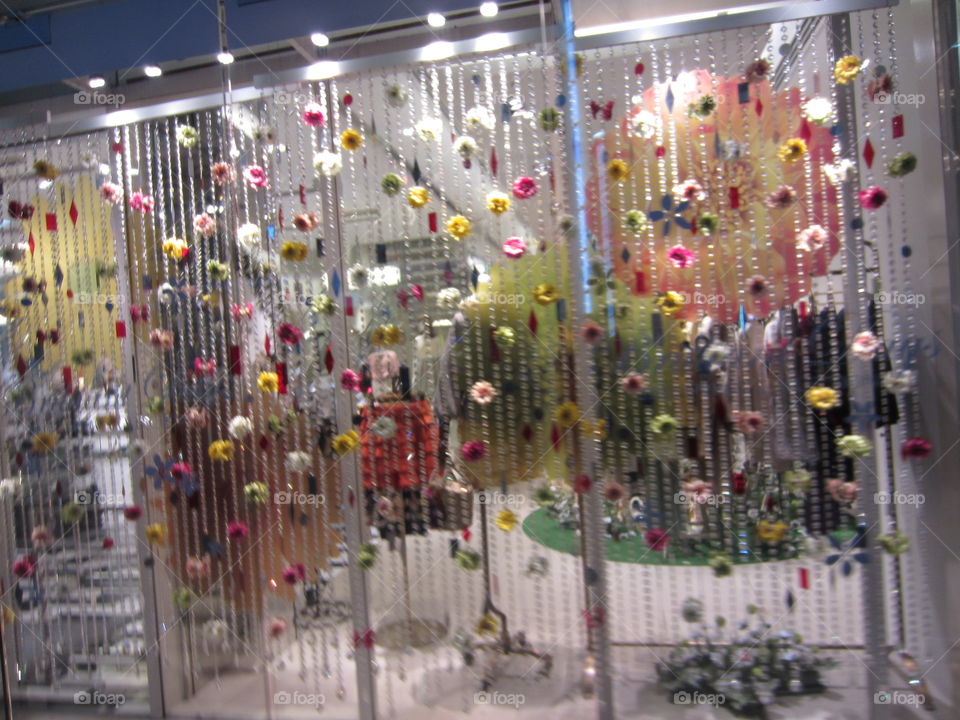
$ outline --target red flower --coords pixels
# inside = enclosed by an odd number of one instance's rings
[[[318,103],[310,103],[303,109],[302,118],[304,123],[311,127],[322,127],[325,121],[325,117],[321,107]]]
[[[696,257],[695,253],[681,245],[676,245],[668,250],[667,258],[676,268],[688,268],[694,264]]]
[[[115,544],[114,540],[110,537],[105,537],[102,542],[102,549],[111,549]]]
[[[313,230],[319,222],[319,216],[314,213],[302,213],[294,216],[294,225],[296,229],[302,232],[307,232]]]
[[[624,498],[626,494],[624,486],[616,482],[612,482],[605,485],[604,490],[604,496],[606,500],[612,503],[618,502]]]
[[[142,508],[138,505],[132,505],[124,508],[123,512],[124,516],[127,520],[134,521],[139,520],[143,513]]]
[[[745,494],[747,486],[746,474],[742,473],[733,473],[731,479],[731,488],[734,494],[739,495]]]
[[[513,188],[513,193],[516,198],[521,199],[527,199],[534,196],[537,191],[537,186],[535,181],[532,177],[521,176],[514,181]]]
[[[31,555],[26,555],[17,559],[12,566],[12,573],[18,577],[32,577],[36,570],[36,559]]]
[[[659,528],[651,528],[645,535],[645,539],[650,549],[656,551],[660,551],[665,550],[668,544],[669,538],[667,531]]]
[[[152,212],[155,206],[155,202],[153,197],[139,190],[132,192],[129,202],[131,208],[135,211],[143,213],[148,213]]]
[[[585,321],[581,328],[581,337],[586,344],[595,344],[601,340],[603,336],[603,327],[592,321]]]
[[[297,345],[303,340],[304,335],[301,329],[289,323],[281,323],[278,329],[278,339],[285,344],[292,346]]]
[[[357,392],[361,391],[362,376],[353,370],[348,368],[343,371],[340,378],[341,386],[348,391]]]
[[[295,563],[297,564],[292,564],[283,569],[282,574],[283,579],[287,584],[294,585],[305,579],[306,575],[305,566],[301,563]]]
[[[187,462],[177,462],[171,466],[170,472],[172,477],[178,481],[186,479],[192,476],[192,470],[191,465]]]
[[[574,479],[573,486],[574,492],[578,494],[585,494],[592,488],[592,479],[587,475],[579,475]]]
[[[921,459],[926,457],[932,452],[932,445],[927,439],[920,437],[911,437],[906,440],[901,447],[901,454],[904,459]]]
[[[244,167],[242,172],[244,180],[252,187],[257,188],[265,188],[268,184],[267,176],[264,169],[257,165]]]
[[[461,448],[461,455],[464,460],[470,462],[478,461],[482,459],[486,456],[487,452],[486,444],[482,441],[468,441],[463,444]]]
[[[878,186],[872,186],[859,192],[859,201],[862,207],[869,210],[875,210],[882,206],[888,198],[887,192]]]
[[[27,204],[23,204],[15,200],[10,200],[8,204],[8,213],[12,219],[29,220],[33,215],[35,210],[34,206]]]
[[[523,239],[519,237],[509,237],[502,245],[502,251],[508,258],[515,259],[520,257],[526,253],[526,245]]]
[[[248,528],[245,523],[238,521],[233,521],[228,524],[227,529],[228,537],[232,540],[241,540],[246,538],[248,534]]]

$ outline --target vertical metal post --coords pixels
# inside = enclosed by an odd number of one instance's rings
[[[565,184],[569,206],[574,210],[576,242],[571,244],[569,250],[575,255],[569,264],[571,274],[573,323],[581,322],[593,309],[592,289],[587,284],[591,251],[586,208],[585,158],[582,141],[580,90],[577,80],[577,66],[574,39],[574,21],[572,0],[560,0],[563,56],[565,63],[568,126],[565,133],[567,161],[572,168],[572,182]],[[615,718],[610,659],[609,619],[600,486],[595,482],[593,488],[584,495],[581,510],[584,566],[583,579],[588,612],[595,616],[591,624],[589,648],[594,666],[598,716],[602,720],[611,720]],[[599,402],[594,378],[589,346],[579,342],[575,347],[573,384],[576,390],[576,398],[586,417],[592,416]],[[577,449],[575,457],[576,472],[584,472],[596,479],[599,470],[593,438],[578,432],[574,439]]]
[[[883,565],[876,556],[862,566],[863,614],[867,699],[871,718],[881,717],[883,705],[874,703],[874,694],[887,680],[885,611],[882,606],[884,599]],[[851,229],[850,221],[859,213],[855,193],[860,184],[856,173],[854,178],[844,183],[841,190],[842,218],[844,225],[844,248],[846,273],[844,277],[845,343],[857,333],[868,330],[868,302],[864,258],[864,240],[862,230]],[[872,450],[867,456],[855,461],[855,476],[860,483],[859,508],[868,536],[875,536],[883,529],[880,508],[873,498],[880,488],[876,471],[876,454]],[[858,140],[856,128],[855,84],[837,85],[837,105],[838,123],[843,130],[838,137],[841,158],[849,159],[858,168]],[[856,360],[847,353],[850,400],[864,407],[873,403],[874,396],[872,364]],[[846,13],[829,17],[829,41],[833,61],[847,54],[851,45],[850,17]],[[867,412],[857,423],[856,432],[868,438],[874,434],[874,426]]]

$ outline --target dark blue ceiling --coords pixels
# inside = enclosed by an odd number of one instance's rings
[[[0,92],[53,83],[68,78],[102,74],[146,64],[180,60],[218,52],[217,0],[115,0],[30,16],[24,22],[10,21],[0,27],[0,66],[6,71],[0,74]],[[227,15],[231,50],[307,35],[316,31],[328,32],[425,16],[430,11],[446,12],[476,8],[481,0],[305,0],[227,0]]]

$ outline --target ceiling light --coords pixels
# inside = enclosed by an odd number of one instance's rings
[[[330,41],[329,37],[325,34],[320,32],[312,33],[310,37],[312,43],[317,47],[321,48],[329,45]]]
[[[421,47],[420,58],[423,61],[433,61],[451,57],[454,53],[454,47],[451,42],[443,41],[436,41],[422,48]]]
[[[498,14],[499,8],[497,3],[490,0],[481,4],[479,10],[481,15],[485,17],[494,17]]]
[[[154,78],[156,77],[160,77],[163,73],[162,69],[156,65],[145,65],[144,68],[144,74],[148,77]]]
[[[427,15],[427,23],[432,27],[439,28],[444,26],[446,22],[446,18],[442,14],[434,12],[432,12]]]
[[[475,50],[481,52],[497,50],[507,46],[509,40],[506,34],[497,32],[493,32],[478,37],[475,41]]]
[[[228,51],[224,50],[217,54],[217,59],[219,63],[226,65],[233,63],[235,59],[232,53]]]
[[[101,76],[91,76],[88,80],[88,86],[92,89],[96,89],[104,87],[106,84],[106,80]]]

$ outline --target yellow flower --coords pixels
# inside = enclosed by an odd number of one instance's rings
[[[856,78],[865,66],[864,62],[854,55],[848,55],[839,59],[836,63],[834,70],[834,75],[835,81],[839,84],[847,84]]]
[[[302,261],[306,259],[308,254],[308,248],[305,243],[297,241],[287,241],[282,244],[280,252],[282,259],[289,261]]]
[[[793,138],[786,141],[778,150],[778,158],[784,162],[794,162],[800,160],[807,152],[807,144],[803,139],[797,138]]]
[[[581,431],[588,436],[593,436],[597,439],[602,440],[606,439],[607,435],[607,431],[606,422],[602,417],[593,422],[585,420],[581,422]]]
[[[477,623],[475,630],[477,634],[482,636],[487,635],[495,635],[499,630],[499,623],[497,619],[494,615],[487,613],[481,617]]]
[[[395,325],[391,324],[379,326],[371,332],[370,340],[371,344],[378,346],[387,346],[396,344],[401,341],[403,336],[401,330]]]
[[[466,238],[470,234],[471,228],[471,222],[465,217],[461,215],[456,215],[447,220],[446,227],[450,235],[459,240]]]
[[[544,283],[536,286],[533,292],[534,300],[541,305],[548,305],[558,300],[559,296],[558,289],[553,284]]]
[[[505,193],[498,191],[492,191],[486,197],[486,206],[489,211],[498,215],[505,213],[510,209],[511,203],[510,199]]]
[[[504,532],[510,532],[516,527],[519,522],[519,518],[512,510],[504,509],[497,514],[495,522],[497,527]]]
[[[50,162],[43,160],[37,160],[33,166],[36,176],[43,179],[52,180],[56,178],[59,174],[59,171]]]
[[[152,544],[162,544],[164,540],[165,534],[164,526],[160,523],[151,523],[145,529],[145,536],[147,541]]]
[[[257,383],[259,389],[264,392],[277,392],[279,389],[279,377],[277,373],[273,372],[260,372]]]
[[[345,433],[338,435],[332,440],[332,449],[339,455],[344,455],[356,449],[359,443],[360,438],[358,433],[354,429]]]
[[[357,131],[353,129],[346,129],[341,135],[340,141],[343,148],[350,151],[357,150],[363,143],[363,136]]]
[[[228,440],[217,440],[210,443],[208,450],[208,455],[211,460],[216,461],[231,461],[234,449],[232,441]]]
[[[839,396],[836,390],[823,386],[815,386],[808,389],[805,394],[806,403],[815,409],[820,410],[827,410],[837,406],[839,403]]]
[[[162,247],[162,251],[166,256],[172,260],[178,261],[185,257],[188,250],[188,245],[183,239],[172,237],[163,242]]]
[[[781,542],[785,537],[788,528],[787,524],[781,521],[773,522],[762,520],[758,523],[757,530],[757,536],[760,541],[767,544],[776,544]]]
[[[610,180],[617,182],[621,182],[627,179],[630,174],[630,169],[627,163],[623,159],[615,158],[608,162],[607,167],[607,174]]]
[[[58,435],[53,432],[39,432],[32,437],[32,448],[33,452],[38,454],[52,452],[55,448],[58,442]]]
[[[684,303],[684,298],[682,294],[674,291],[667,291],[659,296],[655,302],[663,314],[667,316],[673,315],[683,307]]]
[[[581,418],[581,412],[575,402],[568,401],[558,406],[555,412],[555,419],[558,425],[565,428],[573,427]]]
[[[429,192],[426,188],[419,186],[415,186],[410,188],[407,194],[407,200],[409,205],[414,208],[422,208],[429,202],[430,198]]]

